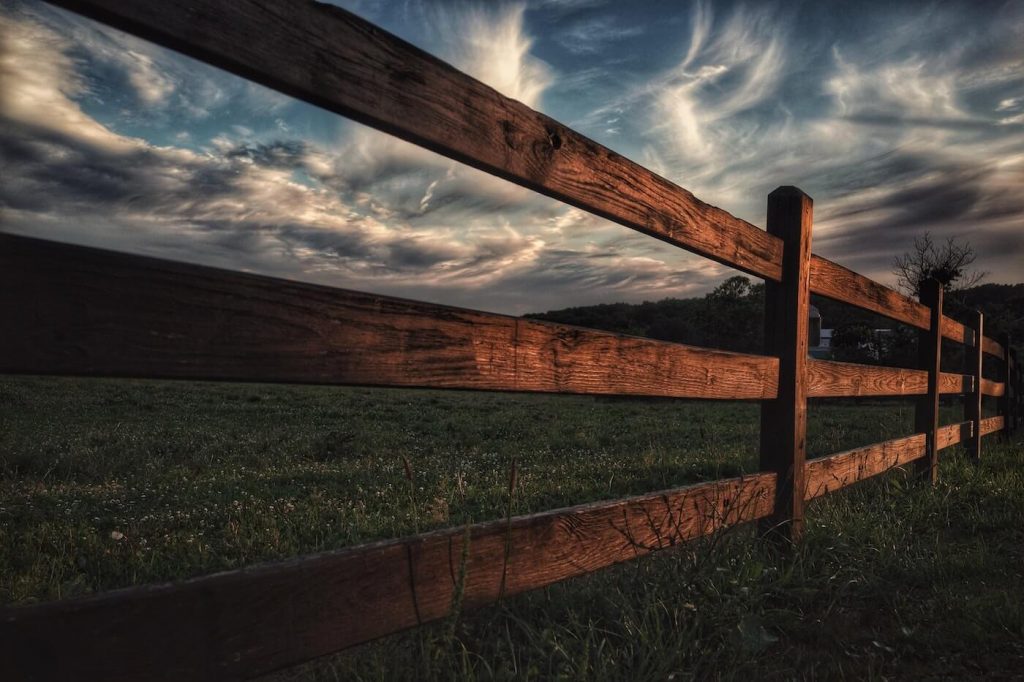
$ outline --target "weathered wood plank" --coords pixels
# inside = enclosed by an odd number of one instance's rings
[[[983,377],[983,353],[981,344],[965,349],[964,356],[965,367],[963,372],[974,377],[973,391],[964,397],[964,419],[978,424],[982,417]],[[981,455],[981,433],[975,428],[971,439],[964,443],[965,450],[976,461],[980,461]],[[979,311],[972,311],[970,315],[969,326],[974,330],[975,338],[984,338],[984,315]]]
[[[807,486],[806,499],[812,499],[882,473],[896,467],[905,465],[926,456],[926,437],[923,432],[903,438],[895,439],[839,453],[826,457],[812,460],[807,463]]]
[[[957,342],[967,347],[972,347],[975,343],[975,336],[973,330],[957,321],[947,316],[943,315],[942,320],[942,333],[944,338]]]
[[[988,435],[1002,430],[1005,425],[1005,419],[1002,415],[987,418],[983,418],[980,423],[980,427],[979,431],[981,436]]]
[[[282,280],[0,234],[0,372],[315,383],[681,397],[764,399],[776,394],[778,358],[736,354]]]
[[[926,435],[926,455],[918,466],[919,470],[933,486],[938,481],[938,461],[937,432],[939,425],[939,402],[941,377],[942,335],[943,286],[936,280],[930,278],[920,284],[920,302],[929,310],[930,316],[929,329],[918,331],[918,366],[927,373],[927,392],[918,397],[915,404],[915,431]]]
[[[988,337],[982,337],[982,351],[999,359],[1005,361],[1006,357],[1006,352],[1004,346],[998,342]]]
[[[982,395],[997,397],[1001,397],[1004,395],[1006,386],[1005,383],[982,378],[981,381],[981,391]]]
[[[936,433],[937,448],[940,450],[969,440],[973,434],[973,422],[967,421],[962,422],[940,427]]]
[[[942,372],[940,375],[939,392],[942,394],[965,394],[973,391],[974,383],[974,379],[971,375]]]
[[[806,499],[812,499],[882,473],[896,467],[927,459],[927,441],[925,432],[890,440],[812,460],[807,463],[807,490]],[[973,422],[962,422],[937,428],[935,434],[936,450],[940,450],[970,439],[973,432]],[[982,435],[999,430],[1003,425],[998,416],[982,421]]]
[[[767,232],[780,238],[784,245],[782,278],[780,282],[765,281],[765,354],[779,358],[777,399],[762,401],[760,417],[760,470],[777,473],[775,513],[761,524],[761,531],[794,542],[802,536],[804,525],[806,434],[808,384],[808,343],[809,287],[813,213],[813,200],[796,187],[776,188],[768,197],[767,214]]]
[[[920,329],[927,329],[929,325],[929,313],[927,307],[899,292],[815,254],[811,262],[811,292],[863,308]],[[974,344],[973,332],[957,321],[942,315],[942,337],[970,346]]]
[[[179,584],[134,588],[86,598],[0,610],[0,659],[13,680],[215,680],[248,678],[447,616],[452,604],[467,530],[457,528],[203,577]],[[770,514],[775,491],[775,474],[759,474],[606,502],[590,504],[470,526],[463,603],[468,608],[492,603],[504,595],[515,594],[595,571],[730,526]]]
[[[811,260],[811,292],[863,308],[918,328],[927,328],[929,321],[928,309],[916,301],[851,270],[819,256],[813,256]]]
[[[970,421],[965,421],[960,423],[939,427],[937,439],[939,449],[962,443],[969,445],[975,437],[974,423]],[[983,436],[1005,429],[1006,419],[1001,415],[994,417],[981,419],[980,435]]]
[[[808,362],[808,395],[815,398],[830,397],[905,396],[926,394],[928,387],[928,372],[923,370],[868,365],[813,359]],[[940,376],[939,391],[944,394],[963,393],[972,389],[972,377],[959,374],[942,372]]]
[[[809,396],[816,397],[879,396],[904,395],[920,395],[927,391],[927,372],[921,370],[868,365],[822,360],[813,360],[808,363],[809,379]]]
[[[781,274],[781,244],[762,230],[694,197],[690,192],[517,101],[507,97],[427,53],[338,7],[305,0],[279,0],[269,3],[258,0],[191,0],[187,3],[158,0],[49,0],[50,2],[137,35],[331,111],[336,112],[449,157],[743,271],[776,280]]]

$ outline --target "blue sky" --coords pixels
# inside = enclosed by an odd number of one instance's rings
[[[617,2],[597,0],[535,0],[527,3],[387,2],[358,1],[336,2],[689,189],[702,199],[763,227],[765,197],[776,185],[797,184],[815,199],[814,251],[891,285],[891,261],[923,232],[970,239],[991,282],[1024,281],[1024,2],[858,3],[786,2]],[[0,0],[0,230],[495,311],[521,313],[574,305],[701,295],[734,271],[196,62],[38,2]]]

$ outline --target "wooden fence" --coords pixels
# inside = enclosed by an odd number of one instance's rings
[[[811,252],[812,202],[801,190],[783,186],[768,197],[767,232],[704,203],[679,187],[342,9],[301,0],[191,0],[186,3],[155,0],[52,0],[63,7],[187,54],[657,238],[766,280],[766,354],[756,355],[719,351],[6,235],[0,236],[0,371],[12,373],[266,381],[754,400],[762,405],[761,473],[620,499],[428,533],[161,585],[149,586],[0,611],[0,674],[5,679],[246,679],[447,616],[451,607],[465,541],[469,542],[462,604],[469,608],[606,567],[739,523],[760,520],[765,531],[795,540],[800,536],[807,501],[894,468],[910,465],[935,482],[939,451],[960,442],[979,460],[983,435],[1015,429],[1021,417],[1021,371],[1007,339],[986,338],[980,313],[964,324],[942,314],[942,289],[930,282],[917,302]],[[807,311],[811,291],[919,328],[919,369],[880,367],[809,359],[807,352]],[[915,434],[805,462],[806,401],[810,397],[917,396]],[[964,373],[942,373],[939,360],[944,339],[967,347]],[[939,395],[964,394],[964,422],[939,426]],[[999,377],[982,377],[982,353],[1001,359]],[[984,395],[999,397],[999,417],[982,418]]]

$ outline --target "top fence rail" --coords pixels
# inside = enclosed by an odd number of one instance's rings
[[[353,119],[564,202],[711,259],[768,280],[779,281],[782,270],[782,245],[779,239],[749,223],[696,198],[691,192],[452,67],[448,64],[341,8],[305,0],[280,0],[270,4],[255,0],[194,0],[185,5],[154,0],[48,0],[55,4],[137,35],[308,102]],[[810,291],[852,304],[922,329],[928,328],[928,310],[916,301],[821,257],[812,256]],[[972,346],[973,334],[953,319],[943,317],[943,337]],[[1005,359],[1001,345],[986,339],[985,352]]]

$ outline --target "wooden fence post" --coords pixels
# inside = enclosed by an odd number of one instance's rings
[[[1007,348],[1007,357],[1010,358],[1011,366],[1009,375],[1013,388],[1012,396],[1009,402],[1009,407],[1011,414],[1011,425],[1010,433],[1015,434],[1024,416],[1022,413],[1022,390],[1024,390],[1024,384],[1022,386],[1021,369],[1015,349]]]
[[[779,358],[779,374],[777,398],[761,402],[760,447],[760,469],[778,474],[774,514],[760,523],[761,532],[793,542],[800,540],[804,524],[805,467],[806,445],[809,289],[813,200],[796,187],[785,186],[775,189],[767,199],[767,231],[783,241],[782,277],[780,282],[765,281],[765,354]]]
[[[964,419],[972,422],[972,434],[970,439],[964,442],[965,451],[977,463],[981,458],[981,443],[980,424],[982,412],[982,393],[981,388],[983,357],[982,342],[984,331],[984,317],[981,311],[973,311],[968,314],[969,319],[965,322],[965,326],[974,330],[975,344],[965,349],[965,362],[964,373],[973,376],[973,388],[971,393],[964,395]]]
[[[1015,349],[1013,353],[1016,378],[1015,403],[1016,401],[1015,428],[1015,432],[1024,422],[1024,369]]]
[[[1015,400],[1016,404],[1015,427],[1015,431],[1021,427],[1024,422],[1024,369],[1015,350],[1013,352],[1016,380]]]
[[[919,301],[930,309],[930,329],[918,331],[918,366],[928,372],[928,394],[919,396],[915,405],[915,432],[926,434],[926,456],[919,460],[918,471],[927,477],[932,484],[936,484],[938,477],[938,450],[936,442],[936,435],[939,425],[939,380],[941,376],[941,350],[942,340],[941,325],[943,306],[943,287],[936,279],[928,279],[920,284]]]
[[[1008,441],[1013,425],[1013,364],[1010,349],[1011,338],[1009,332],[1003,332],[1000,336],[999,340],[1004,349],[1005,354],[1001,367],[1002,371],[1000,379],[1004,384],[1003,394],[999,399],[999,414],[1003,416],[1004,420],[1002,439]]]

